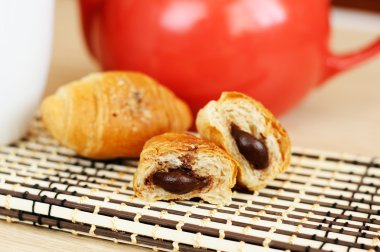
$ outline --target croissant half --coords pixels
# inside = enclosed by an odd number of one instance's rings
[[[154,137],[146,143],[141,154],[139,165],[134,177],[134,190],[137,196],[148,201],[163,200],[183,200],[197,197],[214,204],[226,204],[230,203],[232,195],[231,189],[236,183],[237,165],[235,160],[223,150],[214,144],[206,140],[198,138],[189,134],[166,133],[162,135]]]
[[[123,157],[138,157],[145,142],[152,137],[167,132],[182,132],[188,129],[192,123],[191,113],[187,105],[166,88],[160,85],[156,81],[145,75],[135,72],[106,72],[104,73],[95,73],[61,87],[55,94],[46,98],[41,105],[41,116],[46,127],[55,138],[64,145],[74,150],[82,156],[100,159]]]
[[[196,126],[200,135],[205,138],[215,143],[224,149],[236,159],[239,165],[239,170],[237,179],[239,184],[251,190],[256,190],[265,186],[271,180],[288,167],[290,162],[290,141],[286,132],[277,120],[262,104],[243,94],[236,92],[224,92],[218,101],[211,101],[202,109],[198,113],[196,121]]]

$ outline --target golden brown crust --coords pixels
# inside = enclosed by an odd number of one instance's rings
[[[244,94],[237,92],[226,92],[226,95],[222,96],[224,100],[235,99],[243,99],[247,100],[253,104],[261,113],[266,119],[266,124],[271,126],[267,128],[272,132],[269,132],[275,135],[280,147],[282,156],[283,158],[283,162],[281,167],[280,172],[284,172],[290,164],[291,150],[291,146],[290,139],[286,131],[274,115],[261,103]]]
[[[41,105],[41,113],[44,124],[54,137],[64,145],[75,150],[78,154],[88,157],[102,159],[120,157],[138,157],[145,142],[152,137],[167,132],[182,132],[188,129],[192,123],[192,117],[189,107],[169,90],[147,76],[137,72],[103,72],[89,75],[77,81],[72,82],[60,88],[57,93],[46,98]]]
[[[196,125],[201,137],[205,138],[215,143],[230,153],[239,162],[238,183],[251,190],[256,190],[265,186],[270,179],[272,179],[280,173],[286,170],[290,163],[290,140],[285,130],[271,112],[266,109],[262,104],[254,100],[250,97],[241,93],[235,92],[224,92],[218,101],[212,101],[199,111],[196,120]],[[231,121],[237,124],[249,124],[245,118],[240,118],[238,122],[236,118],[232,119],[227,116],[228,113],[224,110],[227,106],[230,114],[236,114],[238,110],[244,110],[248,111],[254,108],[263,116],[265,122],[263,122],[265,130],[263,135],[270,135],[274,137],[279,147],[281,155],[281,161],[277,161],[272,165],[271,169],[266,169],[250,174],[250,169],[247,168],[247,162],[243,160],[241,155],[236,153],[236,147],[231,145],[235,145],[229,130]],[[256,126],[251,123],[250,128]]]
[[[203,151],[213,153],[216,155],[229,155],[215,144],[205,139],[199,138],[189,133],[181,133],[183,134],[175,133],[166,133],[161,135],[155,136],[145,143],[144,148],[144,153],[145,155],[140,158],[149,158],[150,155],[161,155],[165,154],[169,152],[179,153],[183,151],[197,152],[201,152]]]
[[[200,197],[207,201],[217,204],[231,201],[231,188],[236,184],[237,167],[237,163],[229,154],[213,143],[207,140],[196,137],[190,134],[167,133],[151,138],[145,145],[141,154],[138,168],[134,175],[133,188],[137,196],[146,200],[156,200],[189,199],[195,197]],[[145,181],[154,171],[166,169],[159,164],[166,160],[176,162],[178,158],[182,162],[188,162],[199,172],[208,174],[212,172],[214,168],[210,166],[206,167],[202,167],[202,161],[208,161],[216,166],[223,167],[223,177],[227,176],[219,188],[213,188],[222,177],[220,174],[213,176],[213,183],[210,184],[210,188],[206,188],[201,191],[196,191],[181,195],[162,193],[164,194],[154,196],[156,188],[154,186],[146,185]],[[214,160],[218,160],[221,162],[216,164]],[[223,188],[222,192],[218,191]]]

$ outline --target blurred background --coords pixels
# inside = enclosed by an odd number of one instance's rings
[[[368,155],[380,155],[380,135],[378,130],[380,123],[380,57],[377,56],[352,70],[336,76],[312,92],[298,106],[287,113],[280,118],[289,132],[295,146],[300,146],[342,152],[349,152]],[[97,63],[89,54],[85,46],[81,31],[79,11],[77,1],[73,0],[56,0],[54,38],[52,59],[48,83],[45,94],[53,92],[59,85],[81,77],[90,72],[99,70]],[[380,33],[380,1],[374,0],[357,1],[335,0],[331,16],[332,27],[330,44],[333,51],[339,53],[343,53],[363,47],[378,37]]]

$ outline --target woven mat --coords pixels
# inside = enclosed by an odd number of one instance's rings
[[[40,121],[36,120],[27,136],[13,145],[0,147],[0,218],[10,222],[21,222],[43,227],[117,242],[137,245],[165,251],[196,251],[200,250],[223,251],[274,251],[278,250],[301,251],[380,251],[380,159],[346,154],[329,153],[320,151],[294,148],[291,167],[265,188],[254,193],[244,192],[234,192],[232,205],[226,206],[215,206],[198,200],[188,201],[147,203],[133,196],[131,181],[137,164],[137,160],[115,160],[104,162],[90,160],[78,157],[71,151],[62,147],[45,132]]]

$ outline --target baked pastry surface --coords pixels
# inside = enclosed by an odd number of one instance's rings
[[[236,161],[226,152],[214,144],[206,140],[198,138],[189,134],[167,133],[151,138],[145,145],[140,157],[138,168],[134,176],[133,188],[137,196],[147,201],[164,200],[184,200],[199,197],[208,202],[215,204],[226,204],[230,203],[232,195],[231,188],[235,185],[237,172]]]
[[[63,86],[54,94],[48,97],[43,101],[40,109],[43,122],[50,133],[65,146],[74,150],[82,156],[99,159],[122,157],[138,157],[145,142],[154,136],[167,132],[182,132],[188,129],[192,123],[192,117],[189,107],[169,90],[151,78],[143,74],[135,72],[106,72],[92,74]]]
[[[218,101],[212,101],[199,111],[196,120],[196,126],[199,133],[202,137],[215,143],[224,149],[237,160],[239,169],[237,178],[238,184],[252,190],[256,190],[263,187],[280,173],[284,171],[289,166],[291,153],[290,146],[290,141],[286,132],[275,117],[260,103],[248,96],[237,92],[224,92]]]

